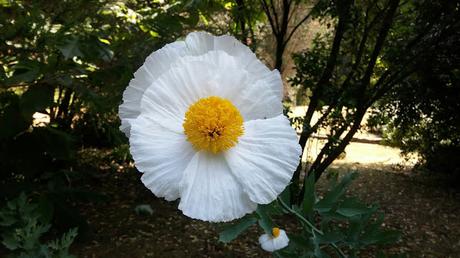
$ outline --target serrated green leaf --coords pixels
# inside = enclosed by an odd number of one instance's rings
[[[10,226],[14,224],[18,221],[15,215],[11,213],[7,213],[7,211],[2,211],[0,214],[0,226],[2,226],[6,227]]]
[[[12,250],[16,250],[19,246],[20,248],[20,243],[17,238],[16,239],[14,234],[5,234],[1,236],[3,237],[2,243],[7,249]]]
[[[235,239],[239,235],[246,230],[251,226],[257,222],[256,218],[252,216],[246,216],[241,219],[235,223],[227,226],[225,228],[219,235],[219,241],[226,243],[227,243]]]
[[[70,246],[71,245],[78,234],[78,228],[72,228],[67,232],[62,235],[61,239],[56,240],[49,243],[48,246],[53,249],[56,250],[64,251],[66,254]]]

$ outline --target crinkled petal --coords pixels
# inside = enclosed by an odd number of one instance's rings
[[[280,230],[280,234],[278,237],[274,238],[268,234],[264,234],[259,237],[259,242],[261,246],[265,251],[272,252],[282,249],[288,246],[289,242],[289,238],[287,236],[285,231],[284,230]]]
[[[250,200],[232,174],[224,158],[220,155],[216,155],[203,152],[198,152],[192,159],[186,169],[181,184],[181,197],[179,208],[185,215],[189,217],[206,221],[217,222],[228,221],[242,217],[246,214],[255,210],[257,205]]]
[[[182,178],[184,171],[195,152],[189,142],[187,142],[185,135],[171,131],[148,117],[141,115],[132,122],[130,141],[130,150],[138,170],[144,173],[141,179],[145,186],[151,190],[157,197],[163,197],[169,201],[174,200],[180,197],[179,183]]]
[[[280,115],[274,118],[262,120],[252,120],[244,123],[244,135],[241,136],[237,145],[229,150],[225,153],[226,160],[237,179],[243,186],[244,190],[252,201],[261,204],[267,204],[273,201],[285,188],[288,184],[300,160],[301,150],[296,133],[289,123],[288,119],[284,115]]]
[[[272,118],[282,114],[283,109],[282,104],[278,96],[268,89],[267,87],[277,84],[281,85],[281,79],[278,72],[274,71],[266,78],[258,80],[251,85],[241,89],[234,88],[230,88],[234,95],[228,94],[232,97],[228,97],[239,110],[243,116],[245,121],[260,119]]]
[[[147,57],[143,65],[134,73],[134,77],[130,82],[123,94],[123,102],[119,108],[119,114],[121,121],[120,129],[129,137],[130,131],[130,124],[140,113],[140,105],[141,99],[145,91],[161,74],[170,69],[172,63],[173,63],[179,58],[186,55],[185,47],[185,43],[179,41],[167,45],[151,54],[151,55]]]
[[[222,51],[211,51],[201,56],[189,56],[179,59],[171,68],[163,74],[145,91],[141,105],[141,113],[151,117],[164,126],[179,133],[183,131],[182,124],[184,120],[185,114],[189,107],[201,98],[212,96],[219,96],[230,100],[238,109],[246,121],[248,120],[272,117],[282,113],[282,105],[275,95],[266,89],[266,85],[275,80],[276,75],[263,80],[251,82],[247,72],[240,69],[234,58]]]
[[[270,118],[282,114],[283,109],[279,92],[273,92],[273,88],[282,88],[282,82],[278,71],[270,71],[260,74],[260,76],[256,73],[243,69],[241,62],[237,58],[222,50],[211,50],[200,56],[189,56],[179,59],[175,65],[179,67],[188,65],[186,63],[199,61],[208,64],[215,69],[212,74],[213,86],[214,91],[210,91],[208,95],[216,95],[230,100],[239,110],[246,121],[256,119]],[[245,48],[247,47],[239,43],[237,43]],[[235,38],[228,36],[228,38]]]
[[[209,33],[205,32],[193,32],[188,34],[185,40],[186,47],[188,52],[192,55],[201,55],[211,50],[214,50],[214,38],[216,37]]]
[[[200,55],[213,50],[223,51],[230,55],[235,57],[241,68],[247,71],[251,76],[253,81],[264,80],[268,77],[273,77],[274,72],[279,78],[279,72],[276,70],[270,71],[247,46],[242,43],[232,36],[226,35],[218,36],[214,36],[206,32],[192,32],[187,36],[185,41],[189,52],[194,55]],[[267,84],[265,89],[273,93],[280,101],[282,100],[283,90],[281,79],[279,79],[278,83],[273,83]]]
[[[189,63],[197,67],[189,71],[193,72],[192,77],[182,77],[183,83],[189,83],[183,80],[203,75],[211,75],[207,83],[214,83],[215,90],[207,93],[205,97],[215,95],[230,99],[239,109],[245,120],[269,118],[282,114],[281,100],[282,96],[282,82],[278,70],[270,71],[255,55],[250,49],[231,36],[226,35],[216,37],[206,32],[195,32],[189,34],[185,41],[174,42],[151,54],[146,60],[142,67],[138,69],[123,95],[123,102],[119,108],[119,115],[121,119],[121,129],[129,138],[130,124],[141,112],[141,100],[150,87],[152,92],[159,91],[179,90],[183,88],[177,88],[178,84],[169,85],[168,79],[164,78],[163,83],[157,83],[158,79],[166,73],[174,76],[176,71]],[[182,71],[188,70],[186,66]],[[202,66],[203,62],[208,64]],[[197,64],[196,61],[203,61]],[[174,77],[181,77],[180,74]],[[179,129],[176,122],[176,129]]]
[[[141,113],[153,119],[164,126],[178,133],[183,132],[183,123],[186,112],[191,105],[200,99],[212,95],[215,91],[216,82],[214,78],[218,72],[217,68],[206,62],[195,60],[193,61],[184,62],[179,66],[175,66],[162,75],[146,90],[141,102]]]

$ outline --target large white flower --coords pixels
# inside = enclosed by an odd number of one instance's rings
[[[287,185],[298,163],[301,151],[295,132],[282,112],[282,83],[278,70],[271,71],[257,59],[250,49],[230,36],[215,36],[202,32],[189,33],[185,40],[169,44],[150,55],[136,73],[123,95],[123,102],[120,106],[119,113],[122,124],[120,129],[129,137],[131,152],[138,170],[144,173],[141,180],[155,195],[170,201],[180,198],[179,208],[189,217],[209,221],[227,221],[239,218],[255,210],[258,204],[267,204],[274,200]]]

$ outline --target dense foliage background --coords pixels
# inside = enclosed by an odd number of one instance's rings
[[[0,204],[11,203],[0,214],[4,229],[28,228],[28,235],[1,234],[10,250],[25,249],[25,253],[44,249],[35,242],[54,224],[57,232],[65,232],[77,226],[82,237],[89,226],[78,210],[78,203],[90,201],[104,201],[108,196],[85,189],[85,181],[94,176],[80,164],[81,151],[88,148],[109,148],[112,154],[107,158],[113,162],[130,162],[127,140],[118,129],[120,123],[117,114],[123,91],[147,55],[166,44],[183,37],[190,31],[204,30],[217,34],[232,34],[256,52],[268,65],[281,71],[286,81],[286,102],[288,106],[307,105],[306,114],[293,120],[301,128],[300,143],[303,149],[311,136],[320,130],[326,130],[328,137],[323,149],[307,164],[300,164],[291,183],[289,205],[302,204],[306,195],[307,175],[314,174],[316,181],[342,152],[362,125],[363,118],[371,111],[367,126],[383,134],[387,144],[400,147],[405,153],[418,152],[420,165],[432,173],[441,173],[460,178],[460,103],[460,55],[460,1],[342,0],[292,0],[258,1],[190,0],[112,1],[108,0],[24,1],[0,0]],[[47,245],[47,254],[60,253],[65,256],[77,231],[71,230],[61,240]],[[16,211],[24,221],[7,220]],[[315,31],[313,39],[306,39],[307,31]],[[311,120],[315,111],[321,114],[317,121]],[[34,207],[26,210],[27,203]]]

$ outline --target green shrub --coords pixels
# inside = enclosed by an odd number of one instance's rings
[[[11,257],[17,257],[21,258],[25,257],[46,258],[71,258],[75,256],[69,254],[69,248],[77,235],[77,229],[73,228],[56,240],[44,242],[40,239],[50,230],[51,226],[49,219],[42,215],[40,211],[40,206],[36,203],[32,203],[28,201],[26,196],[23,192],[19,197],[8,202],[0,211],[0,223],[2,243],[7,249],[11,251]]]

